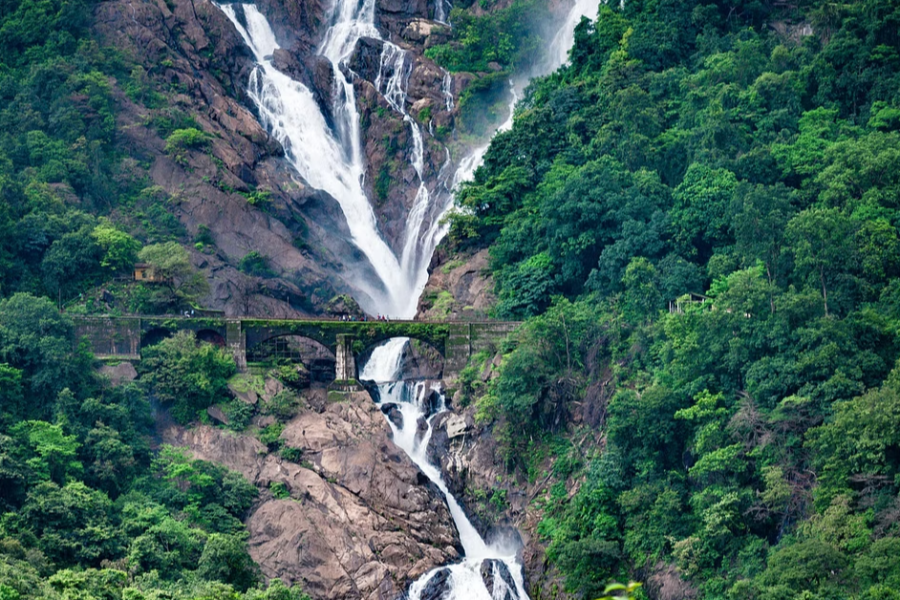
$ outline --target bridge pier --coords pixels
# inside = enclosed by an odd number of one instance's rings
[[[243,329],[241,319],[228,319],[226,322],[226,345],[232,351],[237,367],[240,372],[245,372],[247,368],[246,339],[246,335]]]
[[[356,391],[360,391],[363,389],[360,385],[357,379],[357,373],[356,358],[353,349],[353,336],[349,334],[338,334],[336,337],[337,341],[335,354],[336,358],[335,369],[336,378],[331,387],[332,390],[345,392]]]

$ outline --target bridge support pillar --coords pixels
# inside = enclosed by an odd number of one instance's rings
[[[357,370],[355,356],[353,350],[353,336],[346,334],[338,334],[337,337],[335,372],[336,370],[336,381],[331,385],[332,390],[345,392],[360,391],[363,389],[359,384],[357,378]]]
[[[228,319],[226,322],[226,345],[232,351],[238,370],[242,372],[247,371],[246,346],[246,336],[240,319]]]

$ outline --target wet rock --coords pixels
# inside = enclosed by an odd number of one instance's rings
[[[443,600],[450,590],[449,581],[451,573],[448,569],[442,568],[437,571],[429,580],[422,592],[420,596],[420,600]]]
[[[384,42],[373,38],[363,37],[358,42],[349,60],[350,67],[354,73],[366,80],[374,84],[378,77],[381,64],[381,57],[383,50]]]
[[[438,254],[430,267],[430,273],[428,281],[419,302],[417,318],[427,319],[432,318],[470,319],[475,320],[486,316],[488,310],[495,301],[493,290],[494,285],[488,270],[489,252],[485,249],[469,256],[456,256],[453,264],[448,264],[448,257]],[[448,307],[443,302],[440,311],[435,306],[435,300],[442,292],[449,292],[453,300]]]
[[[417,425],[417,436],[420,440],[428,430],[428,422],[424,416],[418,418]]]
[[[395,403],[389,403],[381,405],[381,410],[394,425],[399,428],[403,426],[403,418],[399,408]]]
[[[490,591],[494,600],[519,600],[516,586],[512,576],[506,564],[499,560],[489,559],[483,561],[480,569],[482,578],[488,591]],[[502,594],[497,594],[502,591]],[[498,576],[500,581],[497,580]]]
[[[409,379],[420,380],[425,379],[440,380],[443,373],[443,357],[433,346],[412,338],[406,346],[401,361],[401,367],[400,374],[403,379]]]
[[[469,429],[469,425],[464,417],[452,414],[444,421],[444,428],[449,439],[451,439],[465,435]]]

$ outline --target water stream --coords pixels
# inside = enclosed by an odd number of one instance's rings
[[[518,548],[511,544],[487,544],[471,523],[463,510],[442,479],[441,471],[427,460],[427,447],[432,435],[432,422],[437,415],[446,410],[443,396],[437,386],[430,388],[423,382],[401,381],[403,353],[409,338],[394,338],[374,350],[360,374],[360,380],[377,383],[379,407],[386,408],[392,404],[398,409],[402,420],[399,425],[388,419],[393,435],[393,440],[437,487],[445,497],[449,511],[457,528],[464,555],[460,563],[436,568],[413,583],[408,592],[408,600],[419,600],[428,596],[426,589],[444,600],[527,600],[521,564],[516,557]],[[482,573],[482,569],[490,569],[493,589],[488,590]],[[440,400],[437,406],[429,401],[432,390],[438,392]],[[423,433],[418,425],[423,419],[427,425]]]

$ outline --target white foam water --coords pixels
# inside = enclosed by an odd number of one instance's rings
[[[362,307],[369,313],[409,318],[415,315],[418,298],[428,278],[427,267],[435,249],[449,229],[441,219],[453,205],[453,193],[463,181],[470,181],[488,149],[487,143],[470,152],[453,169],[449,151],[437,177],[442,192],[430,191],[425,183],[424,144],[421,129],[406,109],[408,79],[411,68],[406,51],[389,42],[384,41],[376,88],[410,128],[412,145],[406,152],[418,178],[417,192],[407,219],[399,257],[383,239],[364,187],[366,169],[352,72],[346,63],[361,37],[383,39],[374,24],[375,0],[337,0],[332,10],[332,22],[318,53],[330,61],[334,74],[333,105],[334,129],[330,128],[310,89],[274,68],[272,56],[279,46],[271,26],[254,4],[218,4],[252,51],[258,64],[251,73],[247,93],[256,106],[261,123],[283,146],[289,161],[306,183],[335,197],[344,213],[353,241],[370,263],[375,280],[357,277],[347,279]],[[374,350],[359,378],[379,382],[380,404],[395,403],[403,419],[399,426],[389,421],[394,440],[443,494],[459,534],[465,557],[459,563],[435,569],[410,585],[408,600],[421,600],[424,591],[443,569],[449,573],[446,600],[527,600],[523,573],[514,546],[485,543],[443,481],[440,470],[428,461],[427,452],[434,416],[445,409],[443,398],[436,412],[423,401],[430,391],[421,383],[398,381],[406,339],[395,339]],[[576,0],[549,49],[548,56],[538,75],[553,71],[565,62],[577,21],[597,8],[599,0]],[[520,85],[510,82],[508,117],[496,131],[510,130]],[[441,84],[447,110],[453,109],[452,80],[447,72]],[[490,560],[493,584],[489,591],[481,574],[485,562]],[[443,22],[449,2],[436,0],[435,19]],[[427,425],[424,435],[419,435],[418,422],[424,418]]]
[[[456,499],[449,491],[438,468],[430,463],[427,457],[427,448],[433,432],[432,425],[434,418],[446,409],[439,387],[427,388],[425,383],[399,380],[402,374],[402,360],[409,338],[394,338],[375,349],[360,374],[360,380],[374,382],[379,388],[379,407],[393,403],[399,410],[402,420],[399,426],[388,419],[393,435],[393,440],[435,485],[445,497],[449,511],[457,528],[464,555],[460,563],[436,568],[413,583],[408,592],[408,600],[419,600],[433,578],[444,568],[450,573],[444,600],[527,600],[522,569],[516,555],[518,548],[502,544],[488,545],[471,523]],[[493,561],[493,590],[488,590],[480,571],[485,560]],[[502,576],[496,563],[504,563],[511,576],[515,589],[511,588]],[[436,409],[430,406],[427,398],[432,390],[440,393],[440,404]],[[424,432],[420,432],[419,423],[424,418],[427,425]]]
[[[358,119],[344,114],[349,111],[336,111],[336,120],[345,124],[338,129],[349,129],[350,144],[346,145],[330,129],[312,93],[303,85],[277,70],[272,63],[272,55],[279,47],[270,24],[253,4],[224,4],[219,7],[230,20],[254,54],[257,64],[250,76],[248,95],[256,106],[261,123],[283,146],[290,162],[309,185],[327,192],[338,201],[344,214],[354,242],[367,257],[379,281],[354,281],[355,286],[364,294],[360,299],[377,311],[382,308],[382,314],[394,314],[407,309],[400,300],[407,289],[397,258],[378,232],[374,213],[362,185],[365,169],[359,146]],[[350,95],[355,107],[351,85],[341,93]]]

